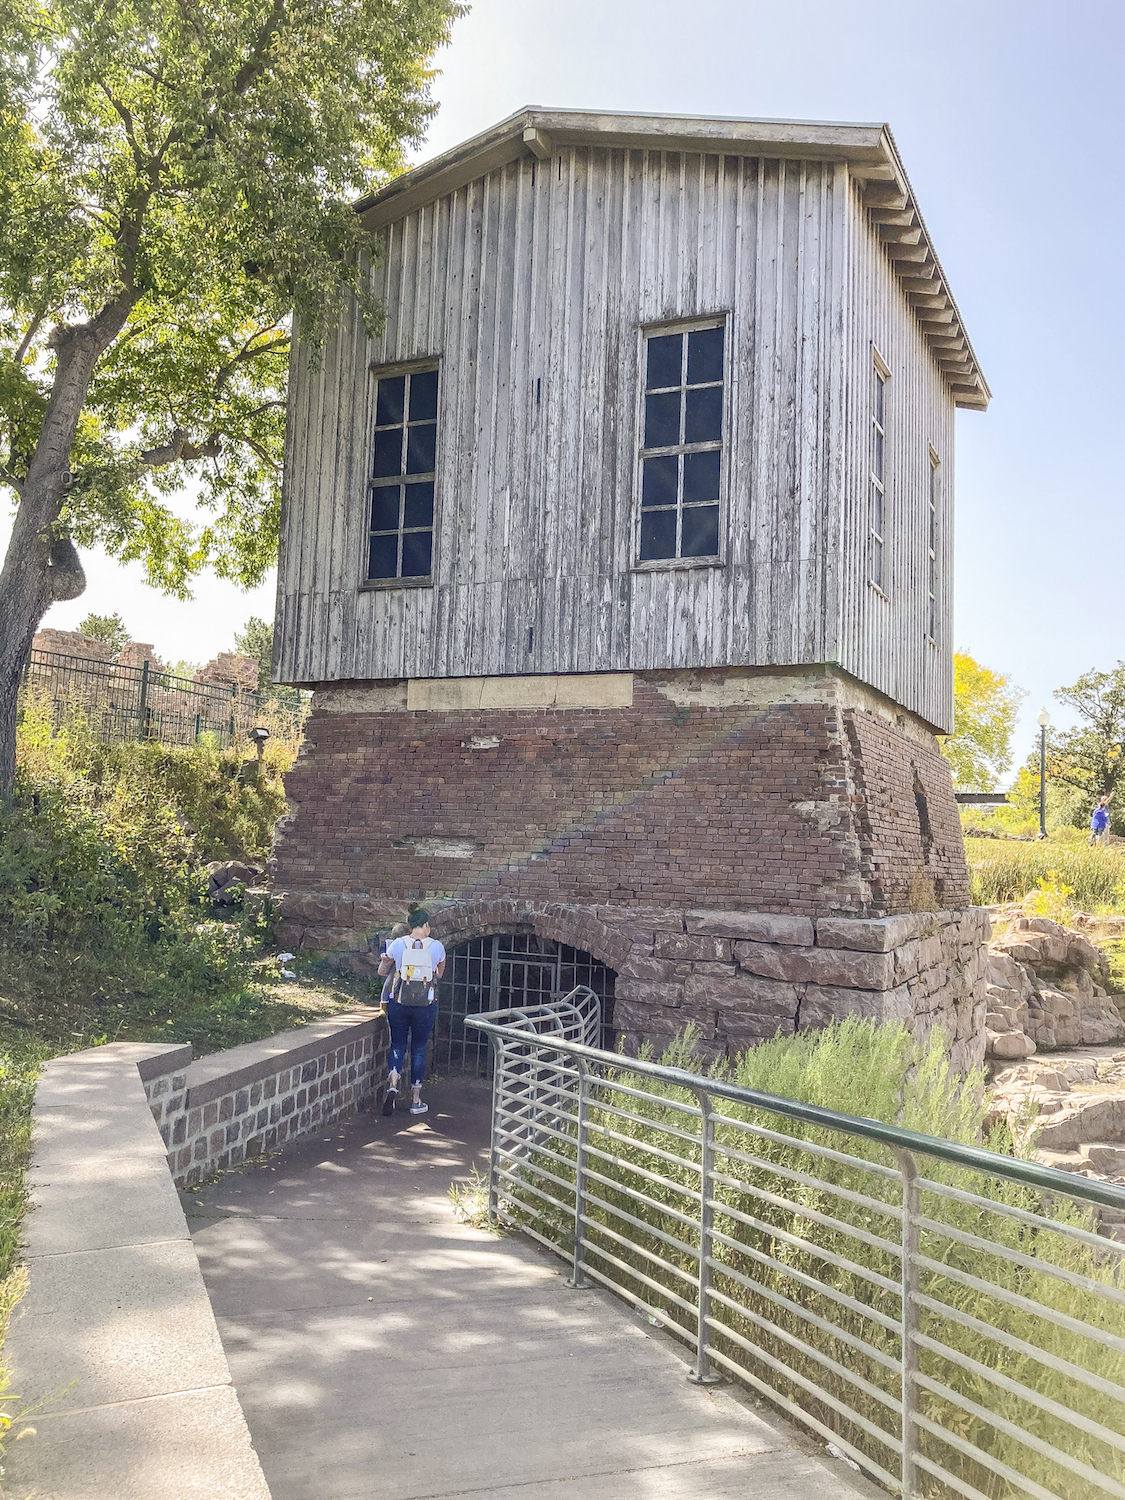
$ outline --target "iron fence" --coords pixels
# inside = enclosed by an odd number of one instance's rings
[[[1125,1248],[1098,1234],[1098,1209],[1125,1210],[1125,1190],[996,1153],[845,1115],[585,1045],[595,1029],[575,1023],[576,1001],[589,1009],[590,991],[572,993],[566,1019],[551,1023],[544,1006],[464,1020],[490,1037],[495,1056],[489,1212],[571,1260],[573,1285],[600,1283],[693,1348],[697,1383],[732,1376],[828,1442],[905,1500],[958,1496],[971,1500],[1125,1500]]]
[[[222,747],[243,743],[247,732],[273,700],[270,696],[230,684],[202,682],[154,669],[148,661],[137,667],[56,652],[32,650],[26,667],[21,690],[25,704],[29,695],[48,705],[53,727],[57,728],[77,709],[96,737],[107,745],[128,740],[150,740],[189,746],[208,734]]]

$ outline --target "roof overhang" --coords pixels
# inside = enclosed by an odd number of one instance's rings
[[[799,122],[551,110],[529,107],[443,154],[402,175],[355,205],[365,227],[374,233],[428,203],[528,153],[544,160],[561,147],[578,146],[844,162],[859,186],[864,205],[957,406],[984,410],[991,397],[887,125]]]

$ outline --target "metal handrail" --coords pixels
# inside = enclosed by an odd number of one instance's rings
[[[1065,1214],[1064,1205],[1125,1211],[1125,1190],[1034,1163],[597,1048],[573,1039],[539,1007],[465,1018],[492,1041],[495,1057],[489,1205],[492,1216],[509,1222],[571,1262],[571,1286],[598,1284],[624,1298],[694,1349],[692,1380],[705,1385],[732,1376],[820,1436],[906,1500],[941,1494],[977,1500],[1125,1499],[1125,1249]],[[757,1122],[762,1113],[888,1149],[894,1166]],[[1014,1186],[974,1192],[921,1171],[920,1157]],[[665,1097],[670,1086],[694,1101]],[[732,1103],[755,1114],[737,1120]]]
[[[621,1069],[693,1091],[704,1086],[709,1094],[806,1123],[879,1142],[884,1145],[932,1156],[959,1166],[1004,1177],[1023,1186],[1061,1194],[1096,1205],[1125,1211],[1125,1189],[1108,1183],[1097,1183],[1049,1166],[1009,1157],[983,1148],[973,1147],[862,1117],[855,1117],[818,1106],[774,1096],[716,1079],[616,1053],[569,1042],[558,1050],[593,1063]],[[466,1017],[465,1024],[496,1036],[530,1040],[532,1035],[481,1017]]]

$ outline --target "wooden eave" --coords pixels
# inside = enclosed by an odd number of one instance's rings
[[[845,163],[857,184],[871,227],[909,299],[920,328],[958,406],[984,410],[991,396],[887,126],[882,124],[848,124],[622,114],[551,110],[529,107],[400,177],[355,205],[365,227],[373,233],[442,196],[527,154],[546,160],[560,147],[579,145]]]

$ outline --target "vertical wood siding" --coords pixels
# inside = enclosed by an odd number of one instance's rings
[[[844,392],[845,432],[843,547],[845,562],[838,661],[849,671],[941,729],[952,729],[952,622],[954,403],[888,260],[867,221],[856,185],[848,200],[847,378]],[[885,598],[870,584],[868,541],[870,522],[871,411],[873,346],[891,370],[887,384]],[[934,644],[927,637],[930,447],[941,460],[941,486],[938,521],[937,633]]]
[[[802,663],[836,660],[931,720],[944,700],[944,669],[922,650],[923,598],[907,599],[924,557],[922,491],[904,477],[894,488],[892,626],[881,619],[856,579],[866,457],[861,367],[872,337],[892,367],[893,474],[904,474],[933,441],[951,489],[953,412],[842,165],[584,147],[510,163],[388,226],[373,285],[387,308],[383,333],[369,340],[351,303],[317,365],[302,348],[294,355],[279,603],[278,678],[296,681]],[[728,316],[729,411],[725,469],[725,566],[640,571],[633,569],[643,327],[712,313]],[[433,357],[441,360],[434,587],[361,590],[366,522],[365,474],[373,425],[371,367]]]

